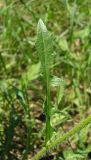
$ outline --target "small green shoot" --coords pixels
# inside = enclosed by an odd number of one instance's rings
[[[47,143],[50,139],[52,136],[53,128],[51,127],[50,120],[51,105],[50,94],[50,73],[51,67],[50,69],[53,59],[53,49],[52,38],[46,27],[41,19],[40,19],[38,23],[38,30],[37,41],[36,46],[37,44],[37,49],[39,56],[39,57],[41,64],[42,71],[43,77],[44,87],[46,96],[44,104],[44,110],[46,117],[46,122],[45,137],[46,135],[45,139],[45,143]]]

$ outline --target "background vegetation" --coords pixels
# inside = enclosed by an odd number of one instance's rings
[[[26,159],[31,160],[31,157],[37,153],[43,146],[44,138],[44,129],[45,115],[43,111],[43,105],[45,97],[44,87],[41,72],[41,68],[36,48],[37,30],[37,25],[40,18],[43,20],[52,35],[53,41],[53,53],[54,57],[52,66],[51,67],[51,102],[53,106],[56,102],[56,93],[58,88],[59,80],[60,79],[61,88],[60,97],[58,103],[58,108],[60,113],[52,115],[51,123],[54,127],[55,131],[61,132],[63,134],[69,130],[77,123],[91,114],[91,50],[91,4],[90,0],[36,0],[0,0],[0,160],[24,160]],[[87,160],[91,159],[91,135],[90,124],[77,134],[73,136],[67,141],[63,143],[43,158],[41,160],[49,159],[58,160]]]

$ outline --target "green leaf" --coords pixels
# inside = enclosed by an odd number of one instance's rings
[[[65,82],[65,81],[60,78],[56,76],[53,76],[52,80],[51,78],[51,86],[54,87],[58,87],[56,100],[57,104],[57,106],[58,106],[64,94]]]
[[[38,23],[38,28],[37,43],[36,43],[38,54],[39,54],[39,58],[41,62],[42,69],[44,76],[44,80],[46,84],[49,78],[50,72],[50,67],[52,63],[53,59],[53,48],[52,39],[51,35],[48,31],[42,20],[40,19]]]
[[[65,81],[60,79],[60,84],[58,88],[57,95],[57,105],[59,105],[60,101],[61,101],[64,94],[65,82]]]
[[[51,80],[51,86],[54,87],[61,85],[60,84],[61,79],[59,77],[55,76],[53,76]]]
[[[67,41],[64,37],[61,37],[60,42],[59,40],[59,45],[62,50],[65,51],[69,51],[69,49]]]
[[[64,153],[63,153],[66,160],[72,160],[75,159],[73,160],[82,159],[85,157],[85,154],[75,153],[71,150],[73,149],[67,149],[69,150],[65,150]]]
[[[76,30],[73,35],[75,38],[79,38],[78,37],[82,39],[84,39],[88,37],[90,33],[90,27],[88,25],[87,27],[81,30],[77,31]]]
[[[81,130],[78,136],[80,142],[84,144],[86,142],[88,133],[89,133],[90,127],[89,125],[87,126]]]
[[[38,53],[39,54],[39,58],[41,63],[41,65],[43,76],[45,91],[46,97],[44,106],[44,110],[46,117],[46,124],[45,135],[46,135],[45,139],[45,143],[47,143],[50,139],[52,135],[53,129],[51,126],[50,121],[50,112],[51,108],[50,95],[50,67],[53,61],[53,49],[52,38],[46,27],[41,19],[40,19],[38,23],[38,29],[37,40],[36,44]]]
[[[30,67],[29,65],[26,71],[27,72],[24,72],[21,78],[21,82],[23,86],[28,86],[29,82],[31,82],[31,81],[36,79],[39,75],[40,69],[40,63],[36,63],[38,64],[32,64]]]
[[[56,126],[61,124],[67,121],[69,117],[70,116],[66,113],[61,112],[57,113],[59,112],[55,112],[53,116],[51,118],[51,124],[52,126]]]

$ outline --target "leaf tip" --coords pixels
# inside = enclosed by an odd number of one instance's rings
[[[43,19],[39,19],[38,24],[38,30],[41,30],[45,32],[47,31],[47,29],[43,21],[41,20]]]

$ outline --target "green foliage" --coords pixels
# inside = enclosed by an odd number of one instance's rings
[[[38,160],[43,156],[47,153],[45,152],[47,152],[51,149],[55,147],[59,144],[63,142],[68,138],[73,135],[77,132],[84,128],[85,126],[91,123],[91,116],[87,117],[84,121],[80,122],[80,123],[69,131],[63,135],[60,136],[59,134],[55,136],[57,136],[57,139],[54,135],[54,138],[50,140],[46,147],[45,147],[38,152],[32,159],[33,160]]]
[[[23,87],[28,87],[29,83],[37,78],[38,78],[40,70],[40,63],[35,64],[31,65],[27,68],[27,69],[25,73],[23,73],[21,79],[21,83]]]
[[[50,96],[50,67],[52,62],[53,52],[53,48],[52,39],[49,33],[48,32],[46,27],[41,19],[40,19],[38,23],[38,28],[37,43],[37,49],[39,56],[39,58],[41,62],[41,66],[43,74],[44,86],[46,97],[44,104],[44,112],[46,116],[46,121],[45,136],[46,136],[45,139],[45,143],[47,143],[50,139],[52,136],[53,129],[52,128],[50,122],[51,105]]]
[[[52,61],[53,57],[52,55],[53,53],[53,47],[52,38],[49,32],[48,32],[46,27],[41,19],[40,19],[38,23],[38,30],[37,41],[36,46],[37,44],[37,49],[41,63],[42,67],[43,75],[43,77],[46,87],[48,82],[49,85],[50,73],[50,67],[52,63],[53,59]]]
[[[44,148],[37,154],[41,157],[46,154],[44,158],[56,160],[70,159],[71,160],[90,159],[91,147],[90,141],[91,133],[89,124],[83,130],[82,122],[80,123],[81,127],[77,134],[74,135],[74,127],[78,128],[79,124],[75,126],[76,122],[79,123],[80,119],[85,119],[90,114],[91,110],[90,108],[91,104],[91,52],[91,5],[90,0],[55,0],[57,1],[49,0],[36,0],[23,0],[17,1],[9,0],[1,0],[0,3],[0,123],[0,159],[3,160],[11,159],[16,160],[25,159],[32,159],[33,155],[37,156],[36,154],[40,148]],[[55,140],[59,138],[60,147]],[[87,125],[87,119],[83,122]],[[69,140],[66,139],[68,135]],[[38,32],[36,35],[36,29]],[[65,138],[66,142],[63,142]],[[46,148],[45,145],[45,140],[46,142]],[[36,28],[38,22],[38,27]]]

